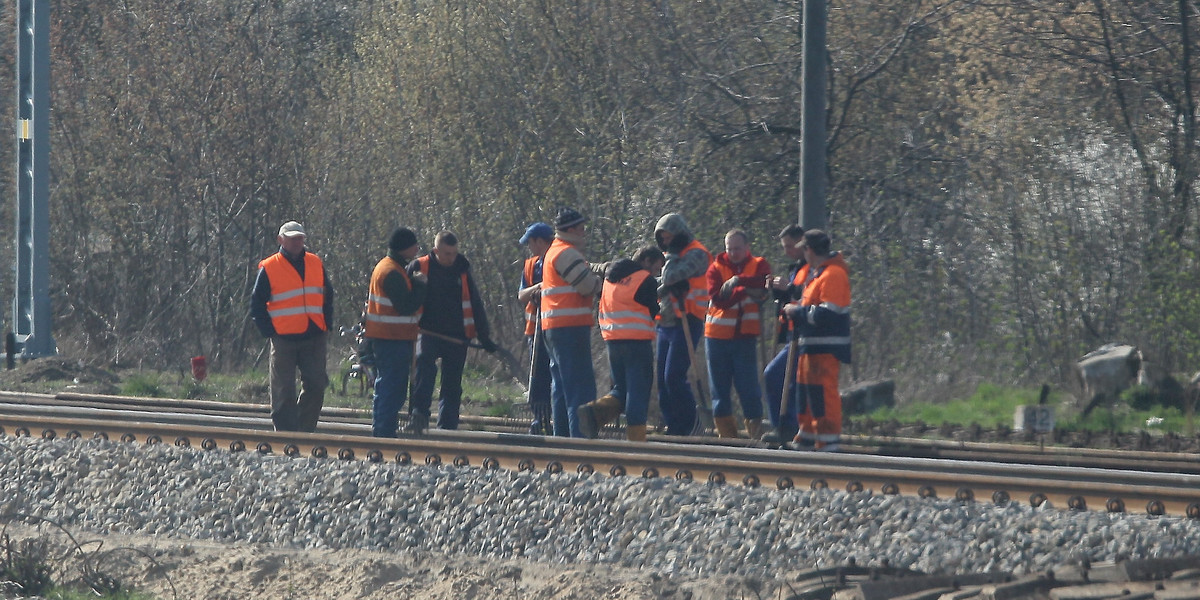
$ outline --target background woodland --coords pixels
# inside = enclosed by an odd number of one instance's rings
[[[393,226],[411,226],[428,246],[438,229],[456,230],[486,298],[497,341],[518,354],[522,348],[516,290],[523,251],[516,242],[528,222],[551,219],[557,205],[571,205],[592,217],[589,258],[606,261],[646,243],[660,214],[681,211],[707,246],[720,250],[723,232],[737,225],[752,233],[753,247],[781,271],[786,261],[774,236],[798,215],[801,3],[797,0],[575,0],[352,0],[52,0],[52,304],[60,353],[109,364],[181,369],[191,355],[207,355],[212,369],[234,372],[252,367],[264,344],[248,319],[248,298],[258,260],[274,251],[278,224],[296,218],[310,230],[310,248],[324,258],[338,293],[337,325],[356,323],[370,273]],[[1200,263],[1196,258],[1200,13],[1195,0],[832,0],[829,6],[828,227],[850,260],[854,290],[854,380],[894,378],[900,397],[934,399],[969,393],[978,382],[1070,384],[1070,364],[1104,342],[1136,343],[1160,373],[1188,373],[1200,367]],[[14,99],[14,7],[0,21],[0,96]],[[12,228],[16,142],[0,146],[0,216]],[[12,270],[0,270],[0,295],[13,298]],[[4,244],[0,263],[13,264],[13,245]]]

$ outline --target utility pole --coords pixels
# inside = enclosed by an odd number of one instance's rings
[[[826,172],[826,72],[827,52],[826,41],[827,19],[827,0],[804,0],[802,18],[802,109],[800,177],[800,223],[806,230],[814,228],[825,229],[827,212],[826,201],[827,191]]]
[[[52,337],[49,286],[49,152],[50,0],[17,0],[17,142],[16,271],[12,326],[5,342],[9,352],[20,351],[24,359],[55,355],[58,349]]]

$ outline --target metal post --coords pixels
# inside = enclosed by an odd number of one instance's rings
[[[16,227],[16,274],[13,319],[13,333],[25,359],[57,354],[57,348],[51,334],[48,239],[49,235],[49,146],[50,0],[18,0],[17,39],[17,155],[18,159]]]
[[[803,41],[802,60],[803,69],[802,88],[802,130],[800,180],[800,223],[805,229],[826,228],[826,204],[827,186],[825,177],[826,165],[826,58],[827,0],[804,0],[803,5],[802,37]]]

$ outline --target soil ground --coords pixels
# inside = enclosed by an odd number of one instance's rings
[[[27,538],[50,547],[39,547],[55,571],[56,582],[71,582],[83,571],[76,545],[99,572],[156,598],[228,600],[260,599],[361,600],[408,598],[427,600],[507,599],[598,600],[773,598],[760,582],[731,578],[679,578],[633,569],[583,565],[550,565],[517,560],[493,560],[426,553],[393,554],[355,550],[289,550],[250,545],[221,544],[205,541],[70,532],[74,542],[61,531],[22,525],[9,525],[4,533],[16,548]]]

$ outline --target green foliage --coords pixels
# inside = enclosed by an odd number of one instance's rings
[[[867,416],[877,421],[923,422],[932,425],[949,424],[963,426],[978,424],[984,427],[1012,426],[1016,406],[1037,404],[1040,390],[1034,389],[1004,387],[986,383],[980,385],[970,397],[941,403],[911,403],[892,408],[882,408]],[[1061,397],[1053,394],[1047,402],[1053,406],[1060,402]]]
[[[164,388],[161,382],[161,377],[158,373],[144,372],[140,372],[132,375],[125,379],[121,387],[123,393],[130,396],[149,397],[160,397],[165,395]]]

